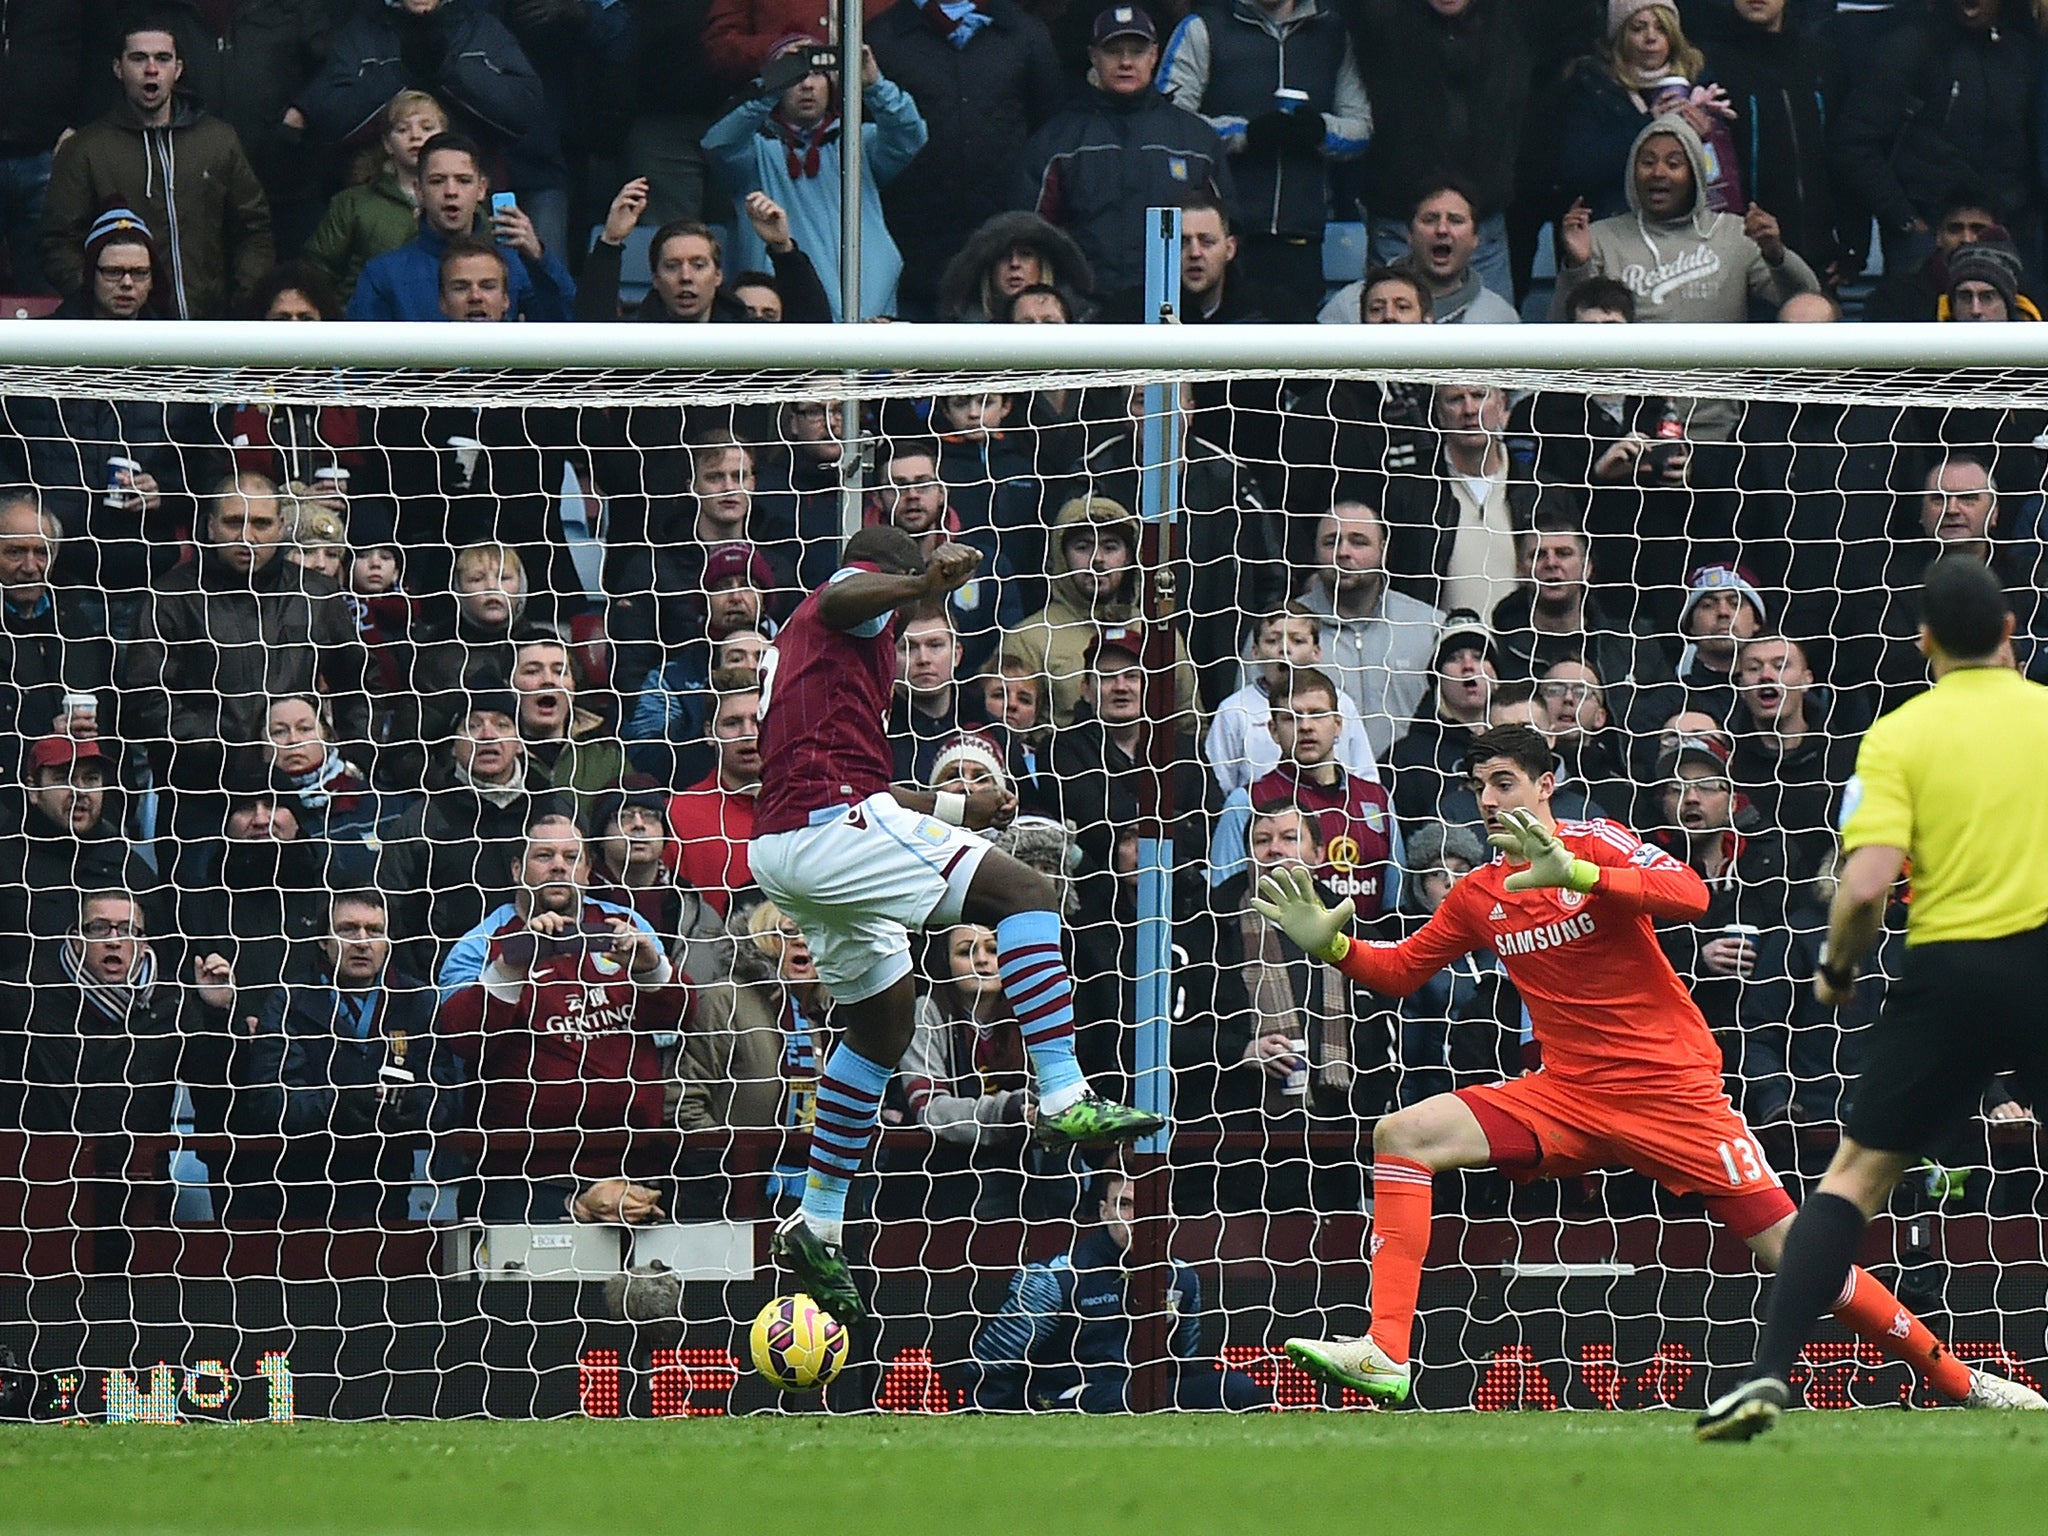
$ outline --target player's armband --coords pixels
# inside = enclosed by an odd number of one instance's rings
[[[884,631],[891,615],[887,610],[858,625],[850,626],[842,632],[860,638],[876,638]],[[872,566],[843,566],[828,578],[826,585],[832,585],[858,574],[874,569]]]

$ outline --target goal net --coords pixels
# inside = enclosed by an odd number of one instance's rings
[[[1374,1123],[1430,1096],[1531,1071],[1542,1053],[1498,954],[1473,952],[1403,999],[1373,995],[1299,953],[1246,905],[1261,872],[1299,863],[1370,939],[1409,935],[1489,853],[1463,750],[1481,729],[1523,722],[1553,743],[1560,817],[1606,821],[1700,871],[1712,904],[1658,938],[1705,1020],[1750,1133],[1703,1150],[1738,1192],[1774,1168],[1796,1197],[1825,1165],[1904,931],[1904,889],[1853,1007],[1813,1000],[1842,799],[1863,730],[1927,681],[1914,644],[1923,571],[1951,549],[1986,556],[2014,602],[2014,665],[2048,678],[2040,593],[2048,389],[2025,327],[1899,327],[1192,329],[638,327],[48,325],[0,330],[0,1290],[0,1412],[56,1419],[696,1415],[764,1411],[1357,1406],[1287,1364],[1282,1339],[1362,1333],[1368,1315]],[[1169,1110],[1170,1130],[1119,1159],[1033,1145],[1034,1080],[988,932],[964,924],[910,936],[919,1001],[874,1151],[853,1184],[848,1246],[875,1313],[823,1399],[779,1395],[750,1367],[748,1325],[789,1283],[767,1242],[802,1190],[820,1072],[839,1036],[803,930],[749,876],[760,713],[778,625],[837,568],[849,532],[879,522],[981,554],[969,583],[901,616],[889,737],[902,784],[1014,793],[1016,820],[990,837],[1060,889],[1084,1066],[1103,1091]],[[1562,1181],[1443,1173],[1415,1330],[1416,1402],[1446,1408],[1695,1406],[1753,1352],[1762,1278],[1744,1245],[1707,1216],[1711,1180],[1674,1192],[1597,1154]],[[1968,1360],[2048,1382],[2041,1148],[2032,1107],[1997,1087],[1875,1222],[1864,1260]],[[1932,1402],[1902,1365],[1828,1324],[1801,1367],[1812,1404]],[[1507,955],[1569,941],[1564,924],[1501,938]]]

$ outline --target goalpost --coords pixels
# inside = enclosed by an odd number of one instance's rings
[[[1043,819],[1016,836],[1069,890],[1086,1059],[1174,1108],[1174,1126],[1128,1162],[1141,1212],[1130,1236],[1136,1402],[1166,1406],[1200,1284],[1199,1369],[1244,1371],[1282,1407],[1336,1406],[1277,1351],[1295,1333],[1361,1332],[1365,1315],[1371,1118],[1420,1094],[1522,1068],[1521,1012],[1483,957],[1407,1006],[1337,990],[1241,906],[1246,869],[1289,850],[1377,891],[1390,937],[1426,915],[1430,873],[1474,846],[1452,748],[1474,709],[1530,721],[1559,740],[1575,802],[1699,857],[1717,893],[1713,928],[1667,945],[1714,1023],[1736,1099],[1790,1187],[1825,1164],[1864,1019],[1832,1019],[1808,997],[1831,825],[1864,724],[1918,682],[1908,654],[1918,566],[1941,543],[1981,538],[2027,607],[2017,663],[2033,668],[2048,618],[2031,612],[2048,551],[2048,342],[2025,326],[985,327],[287,325],[50,322],[0,327],[0,453],[64,525],[55,602],[117,632],[98,682],[16,682],[13,803],[0,812],[0,1341],[44,1418],[691,1414],[794,1407],[746,1371],[745,1327],[779,1282],[766,1258],[766,1224],[802,1168],[806,1094],[830,1042],[821,1001],[774,924],[749,931],[719,744],[745,736],[722,645],[773,623],[859,521],[889,518],[976,542],[988,556],[979,588],[946,611],[965,663],[906,702],[906,762],[921,776],[954,734],[993,710],[992,755]],[[1440,1177],[1434,1261],[1423,1278],[1416,1399],[1425,1406],[1625,1408],[1698,1405],[1711,1377],[1747,1360],[1761,1313],[1745,1250],[1638,1177],[1515,1188],[1485,1172]],[[879,1322],[826,1399],[835,1410],[952,1411],[1003,1374],[977,1337],[1023,1263],[1046,1263],[1094,1228],[1102,1170],[1026,1153],[1024,1089],[1000,1012],[976,1011],[970,949],[912,939],[932,997],[858,1205]],[[506,803],[474,758],[480,709],[505,702],[533,797],[572,807],[594,845],[623,814],[613,784],[642,773],[667,826],[674,890],[636,901],[687,978],[694,1015],[630,1025],[646,1036],[613,1120],[504,1108],[506,1058],[457,1036],[435,986],[451,948],[515,888],[508,834],[447,819],[456,803]],[[1980,1118],[1907,1185],[1871,1260],[1966,1358],[2048,1382],[2048,1238],[2035,1122],[2011,1109]],[[353,635],[238,634],[181,669],[153,615],[209,546],[277,540],[343,586],[355,552],[399,546],[412,602],[352,602]],[[1383,870],[1361,825],[1262,790],[1282,749],[1263,740],[1259,623],[1305,597],[1347,721],[1348,775],[1388,789]],[[292,1023],[278,985],[319,973],[339,890],[380,890],[426,1042]],[[127,888],[157,967],[111,1013],[64,968],[82,893]],[[530,1198],[606,1164],[660,1192],[666,1219],[636,1227],[569,1221]],[[1896,1404],[1914,1392],[1903,1369],[1829,1333],[1807,1353],[1815,1404]],[[461,545],[516,550],[529,589],[496,631],[460,619]],[[338,759],[360,772],[349,806],[288,755],[280,700],[306,692]],[[283,527],[211,522],[232,471],[288,483]],[[520,641],[566,640],[576,693],[559,724],[533,697],[566,685],[516,670]],[[1060,597],[1070,545],[1110,572],[1097,609]],[[767,587],[761,625],[716,619],[708,588]],[[92,857],[63,840],[99,757]],[[193,964],[218,953],[233,971],[225,1010],[202,998]],[[1167,442],[1178,489],[1163,519],[1140,504]],[[1532,615],[1591,592],[1589,628],[1554,632]],[[413,1120],[389,1065],[438,1094]],[[1447,619],[1447,594],[1486,593],[1477,622]],[[861,479],[838,477],[841,400]],[[1141,704],[1117,703],[1104,679],[1135,671]],[[1147,420],[1141,386],[1171,402],[1171,431]],[[1262,1036],[1291,1042],[1273,1071],[1255,1060]]]

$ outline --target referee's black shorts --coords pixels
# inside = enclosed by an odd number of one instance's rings
[[[1846,1121],[1846,1133],[1867,1148],[1922,1155],[1976,1109],[1991,1078],[2013,1072],[2019,1096],[2038,1113],[2048,1112],[2048,926],[1996,939],[1943,942],[1911,946],[1866,1044],[1862,1074],[1853,1091]]]

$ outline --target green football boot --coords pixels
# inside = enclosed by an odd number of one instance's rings
[[[1162,1129],[1166,1122],[1161,1116],[1103,1099],[1090,1091],[1056,1114],[1039,1113],[1034,1131],[1035,1144],[1047,1149],[1135,1142]]]
[[[797,1288],[842,1325],[850,1327],[864,1319],[868,1312],[856,1286],[841,1245],[819,1237],[798,1210],[783,1221],[771,1237],[771,1257],[789,1268],[796,1278]]]

